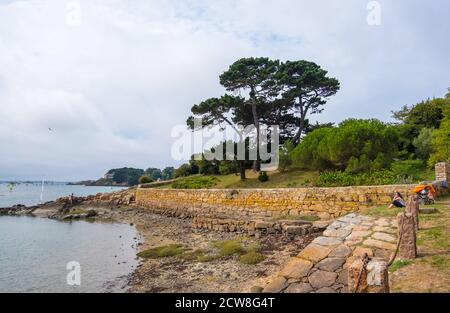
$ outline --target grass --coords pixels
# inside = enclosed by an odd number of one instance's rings
[[[401,268],[409,265],[413,263],[412,262],[411,260],[397,260],[389,267],[389,271],[392,272],[394,272]]]
[[[141,252],[136,255],[139,257],[149,259],[163,258],[168,257],[177,256],[183,254],[186,250],[182,245],[178,244],[170,244],[172,245],[161,246],[149,249]]]
[[[262,254],[255,251],[250,251],[240,257],[240,262],[246,264],[252,265],[257,264],[261,262],[265,259],[265,256]]]
[[[214,176],[208,176],[194,175],[196,176],[192,176],[180,179],[176,181],[171,184],[171,187],[175,189],[198,189],[211,188],[215,186],[217,184],[218,178]]]
[[[369,216],[376,217],[394,217],[398,215],[398,213],[404,212],[404,208],[398,208],[394,207],[392,208],[388,208],[388,205],[383,205],[381,206],[376,206],[361,210],[361,213]]]
[[[235,240],[231,240],[215,241],[213,244],[214,247],[219,250],[219,255],[222,256],[231,256],[237,254],[241,254],[245,253],[245,250],[241,243],[242,242],[238,239],[233,239]]]

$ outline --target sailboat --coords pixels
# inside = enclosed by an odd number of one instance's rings
[[[42,179],[41,191],[40,198],[40,204],[43,204],[43,200],[44,188],[44,176]]]

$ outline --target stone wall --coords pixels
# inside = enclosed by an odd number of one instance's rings
[[[194,190],[160,189],[150,189],[138,188],[136,192],[136,204],[153,212],[180,217],[195,217],[232,219],[243,221],[281,217],[291,215],[315,215],[323,219],[334,218],[369,207],[376,205],[388,205],[394,192],[398,191],[405,195],[409,194],[414,185],[392,185],[390,186],[370,186],[323,188],[246,189],[229,190],[223,189]]]
[[[440,162],[442,163],[437,163],[435,166],[435,173],[436,181],[446,181],[448,184],[450,181],[450,164],[446,162]]]

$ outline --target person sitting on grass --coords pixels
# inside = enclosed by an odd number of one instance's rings
[[[405,202],[400,192],[396,192],[394,195],[393,200],[389,206],[389,208],[395,207],[400,208],[406,207],[405,206]]]

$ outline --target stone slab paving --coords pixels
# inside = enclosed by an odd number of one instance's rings
[[[387,260],[392,253],[396,246],[397,226],[395,219],[383,218],[375,218],[354,213],[351,213],[336,220],[329,225],[320,237],[316,238],[295,257],[291,258],[273,280],[263,289],[263,293],[344,293],[348,292],[348,280],[347,269],[356,258],[360,258],[366,253],[371,257],[380,257]]]

